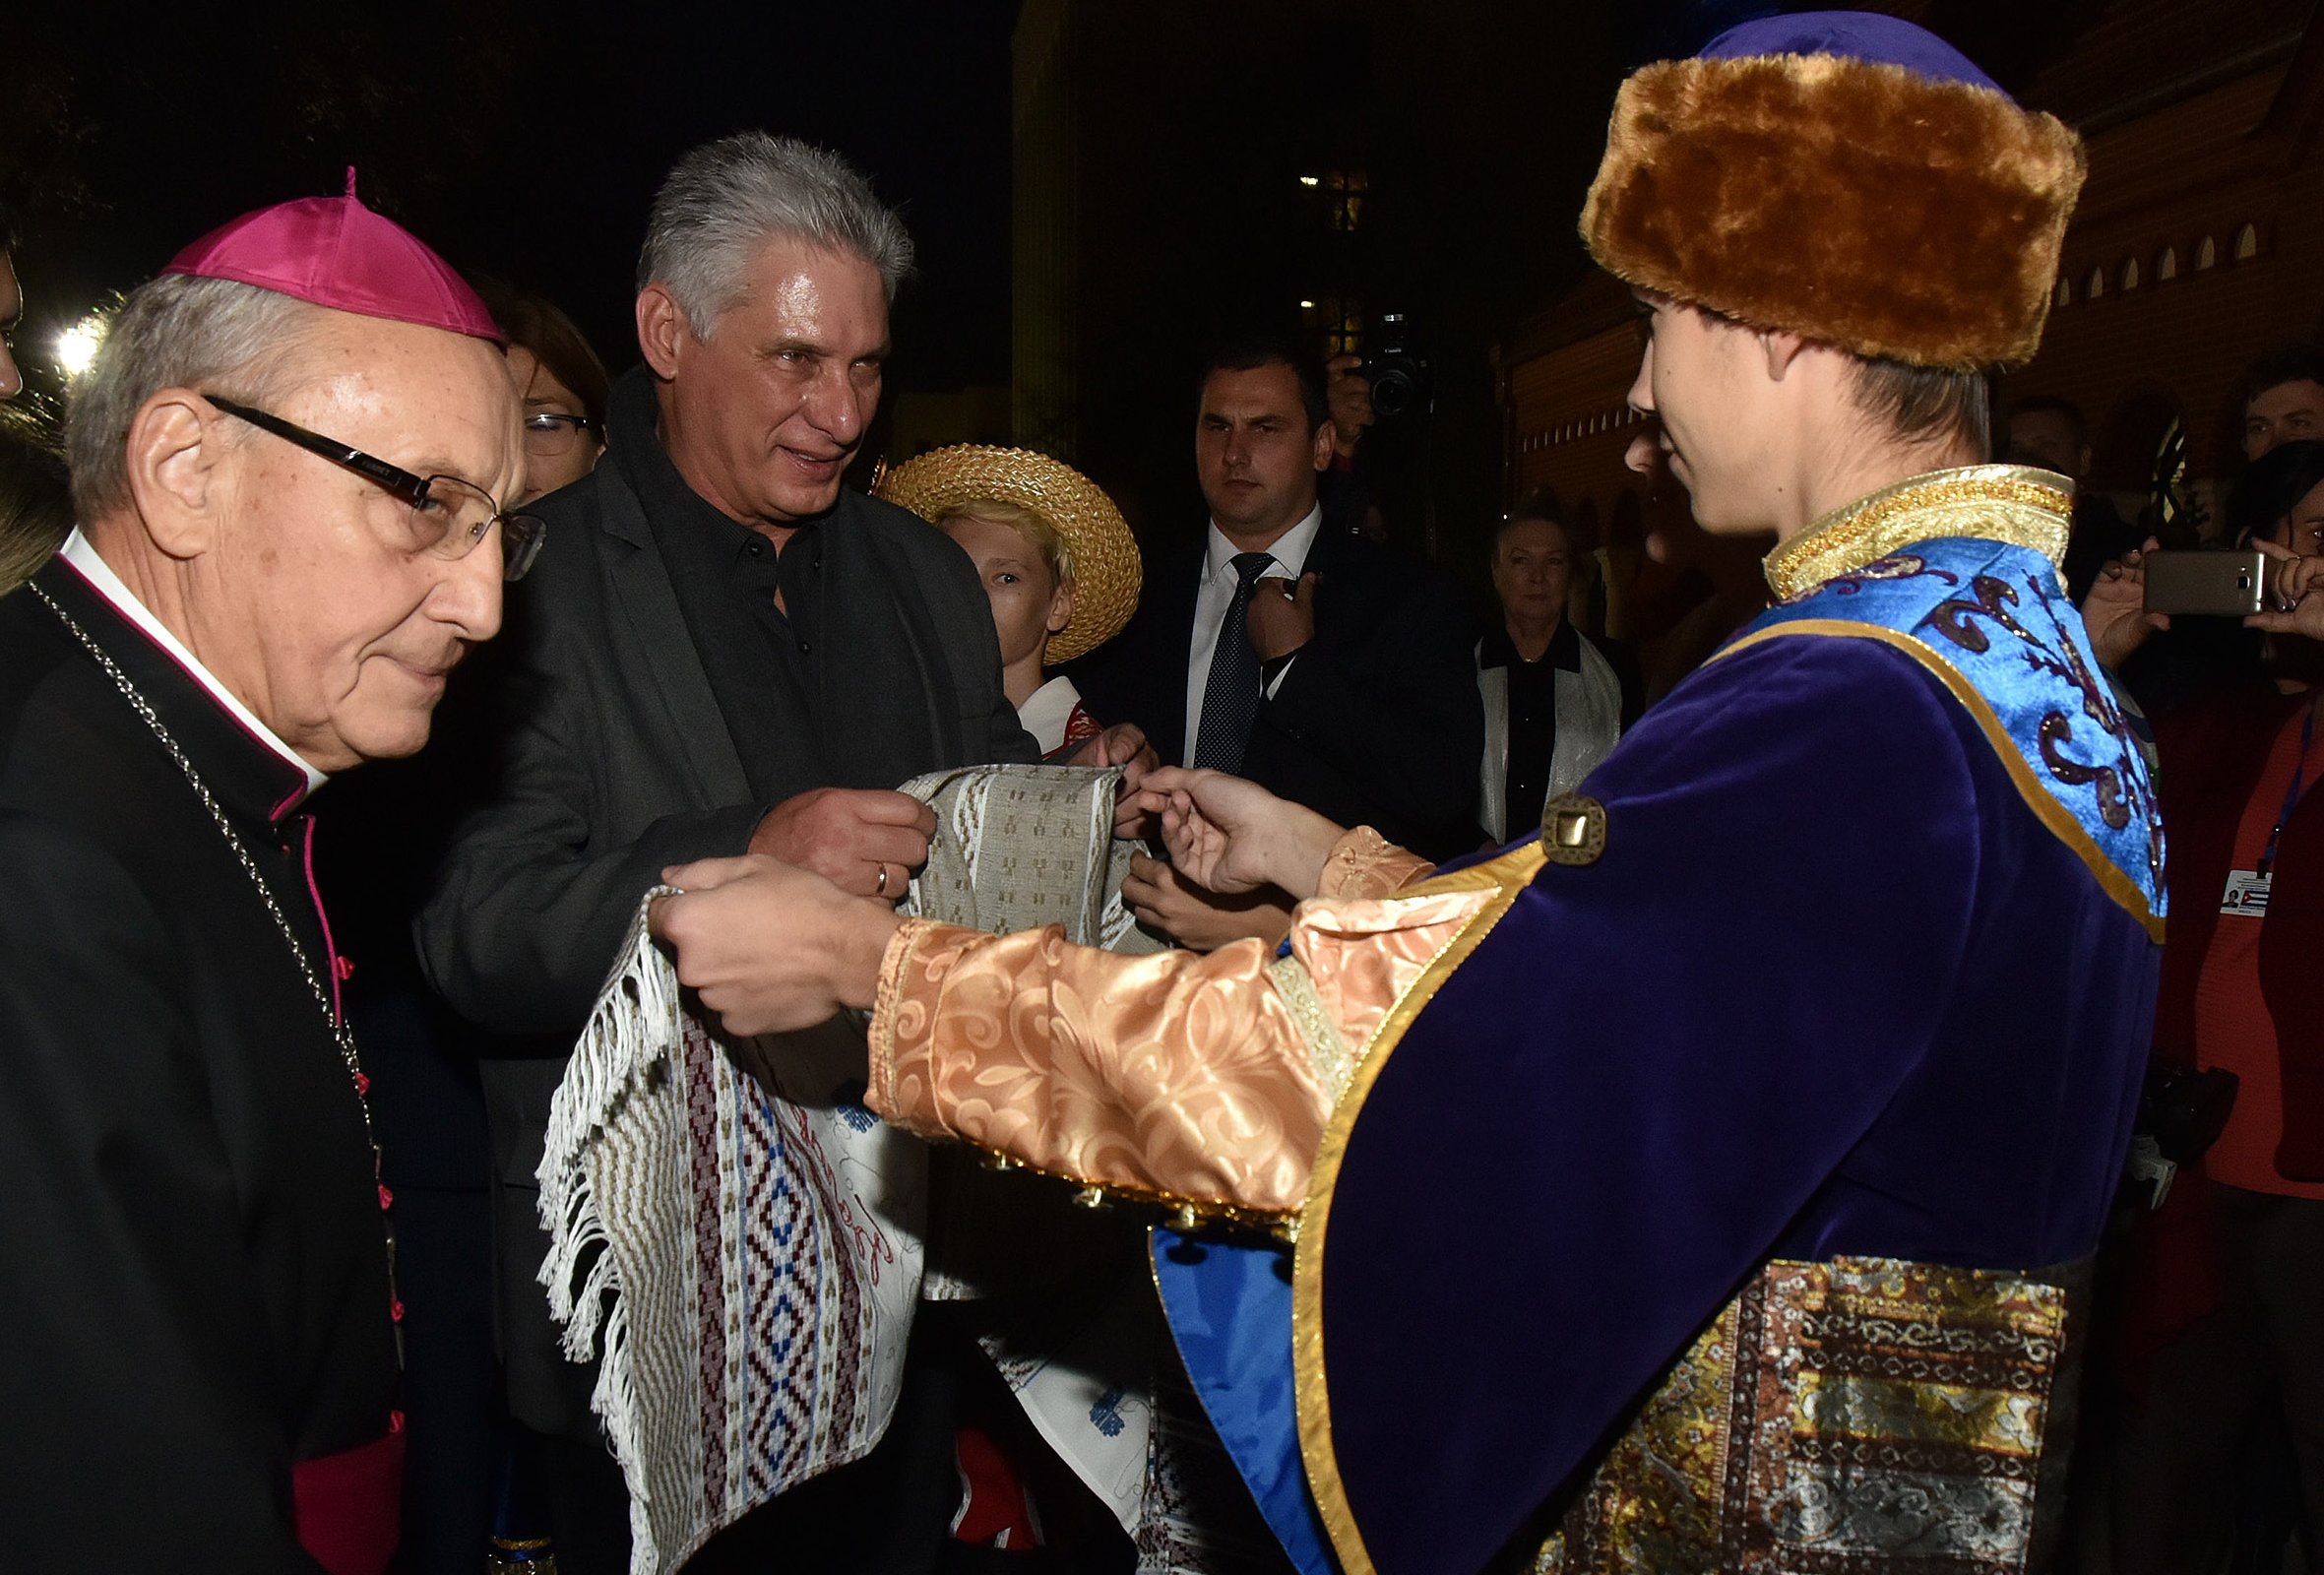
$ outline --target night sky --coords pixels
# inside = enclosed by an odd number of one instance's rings
[[[629,352],[630,273],[651,192],[677,154],[707,138],[751,126],[796,134],[845,152],[907,213],[922,272],[900,307],[896,386],[940,389],[1007,377],[1011,0],[855,0],[844,6],[638,6],[616,24],[598,4],[315,6],[178,4],[165,10],[102,0],[93,5],[15,6],[0,58],[0,184],[26,222],[17,262],[30,295],[26,344],[36,361],[49,336],[109,291],[133,286],[187,241],[241,211],[299,196],[337,193],[351,161],[366,201],[411,227],[462,267],[496,273],[564,303],[618,364]],[[1618,55],[1684,47],[1731,15],[1773,8],[1717,0],[1606,7],[1602,0],[1568,0],[1541,10],[1575,18],[1574,37],[1601,54],[1610,13]],[[1178,80],[1160,87],[1151,125],[1166,139],[1172,115],[1205,116],[1210,84]],[[1602,105],[1547,104],[1543,132],[1602,118]],[[1088,9],[1136,28],[1139,6],[1100,0]],[[1250,0],[1256,11],[1326,14],[1332,8]],[[1231,57],[1235,28],[1221,28],[1219,56]]]
[[[14,8],[0,54],[0,179],[25,223],[16,259],[30,300],[20,344],[37,363],[55,331],[110,291],[134,285],[194,237],[245,210],[299,196],[337,194],[353,162],[365,201],[407,224],[455,262],[542,291],[574,313],[617,368],[633,359],[631,274],[652,191],[676,157],[697,142],[749,126],[795,134],[846,152],[905,213],[919,249],[921,275],[899,307],[896,387],[944,388],[1007,377],[1010,50],[1013,0],[856,0],[831,7],[632,7],[658,23],[593,24],[598,5],[315,7],[176,6],[160,27],[152,8],[109,4]]]
[[[91,6],[18,4],[0,48],[0,186],[25,220],[15,259],[29,298],[19,350],[35,388],[57,384],[47,359],[56,331],[233,215],[288,198],[340,192],[351,161],[368,203],[406,223],[456,263],[544,293],[575,314],[616,372],[635,360],[631,277],[650,195],[675,158],[703,140],[749,126],[795,134],[842,151],[906,212],[921,267],[898,304],[890,394],[1007,382],[1010,370],[1011,51],[1017,0],[857,0],[838,6],[638,5],[618,24],[598,4],[136,7],[105,0]],[[1346,155],[1369,166],[1373,190],[1362,257],[1373,308],[1411,311],[1438,363],[1439,414],[1432,427],[1383,433],[1371,469],[1399,528],[1442,515],[1472,535],[1497,511],[1503,446],[1490,358],[1588,268],[1572,229],[1619,75],[1643,59],[1689,52],[1735,20],[1780,9],[1761,0],[1075,0],[1090,64],[1091,142],[1068,156],[1113,171],[1082,269],[1081,460],[1129,506],[1173,521],[1196,505],[1185,456],[1186,360],[1242,296],[1278,303],[1323,292],[1289,223],[1295,172]],[[1981,0],[1893,0],[2012,81],[2063,44],[2102,0],[2006,9]]]

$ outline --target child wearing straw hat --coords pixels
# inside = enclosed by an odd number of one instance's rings
[[[1120,631],[1136,604],[1141,581],[1140,551],[1120,512],[1101,489],[1068,466],[1034,451],[971,444],[931,451],[908,462],[879,480],[873,494],[916,513],[954,538],[973,559],[991,602],[1001,650],[1004,691],[1046,757],[1060,758],[1100,733],[1069,678],[1046,670],[1088,653]]]

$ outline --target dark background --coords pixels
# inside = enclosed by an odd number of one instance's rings
[[[27,346],[39,358],[42,333],[152,273],[179,247],[238,213],[296,196],[337,194],[352,162],[365,202],[408,225],[453,261],[543,291],[573,312],[616,368],[632,360],[631,278],[648,203],[661,175],[686,147],[759,125],[844,150],[907,210],[923,270],[908,300],[906,378],[931,387],[1007,375],[1009,0],[860,1],[846,7],[639,7],[621,24],[597,25],[592,5],[315,7],[296,12],[203,4],[174,7],[163,24],[149,7],[57,5],[11,18],[0,70],[0,172],[26,223],[18,260],[29,298]]]
[[[325,10],[213,5],[14,7],[0,60],[0,182],[24,220],[16,260],[29,301],[20,353],[36,390],[56,391],[54,333],[232,215],[294,196],[337,193],[351,162],[366,202],[408,224],[456,263],[541,291],[573,311],[616,371],[635,359],[629,313],[634,261],[650,194],[674,158],[705,138],[759,125],[843,151],[907,214],[921,267],[898,304],[889,397],[1010,381],[1013,0],[859,0],[848,6],[655,7],[401,5]],[[1173,0],[1166,4],[1074,3],[1076,126],[1065,152],[1082,195],[1072,238],[1076,429],[1058,446],[1117,493],[1145,530],[1201,516],[1187,459],[1196,347],[1223,326],[1288,326],[1295,301],[1339,290],[1409,318],[1437,371],[1437,413],[1381,429],[1369,463],[1398,539],[1473,571],[1497,508],[1504,435],[1494,352],[1588,267],[1572,230],[1617,79],[1638,60],[1690,51],[1724,26],[1779,8],[1730,0]],[[2009,85],[2067,45],[2097,4],[1903,3],[1886,6],[1933,25]],[[1320,167],[1361,167],[1369,187],[1360,234],[1325,240],[1296,175]]]

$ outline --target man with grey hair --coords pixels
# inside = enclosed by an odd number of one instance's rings
[[[512,1409],[545,1458],[559,1565],[570,1575],[626,1568],[627,1494],[588,1404],[592,1373],[561,1358],[536,1281],[546,1242],[534,1216],[550,1097],[638,902],[665,866],[708,855],[765,851],[866,897],[900,900],[935,827],[931,812],[894,787],[937,768],[1038,759],[1004,691],[989,605],[967,554],[915,517],[842,484],[879,400],[893,292],[911,263],[908,235],[858,172],[833,154],[755,131],[704,145],[682,158],[656,196],[639,268],[635,322],[644,363],[618,382],[610,405],[607,458],[585,479],[541,501],[559,549],[513,606],[497,711],[483,730],[491,781],[459,830],[417,931],[431,980],[462,1014],[499,1036],[483,1068],[493,1144],[504,1342]],[[872,1457],[776,1500],[777,1542],[801,1568],[928,1569],[953,1510],[950,1413],[917,1347],[888,1439]],[[1116,760],[1143,742],[1116,734]]]
[[[488,313],[449,265],[353,198],[265,209],[203,238],[130,297],[75,396],[69,430],[79,527],[53,560],[0,603],[0,1517],[12,1568],[385,1571],[394,1552],[405,1431],[398,1402],[399,1301],[364,1062],[340,1006],[345,968],[312,881],[315,825],[300,805],[332,773],[420,749],[451,668],[500,626],[502,580],[522,574],[540,541],[539,522],[501,509],[523,480],[519,411]]]

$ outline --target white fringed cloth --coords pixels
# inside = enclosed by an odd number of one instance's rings
[[[866,1107],[863,1026],[841,1019],[812,1032],[733,1041],[692,1016],[667,960],[646,933],[643,902],[553,1102],[540,1177],[542,1222],[552,1241],[541,1275],[569,1358],[602,1357],[593,1403],[630,1486],[634,1575],[674,1571],[715,1533],[793,1485],[865,1455],[883,1435],[897,1396],[913,1310],[923,1292],[930,1150],[880,1122]],[[1137,944],[1117,895],[1125,849],[1109,837],[1117,772],[1036,766],[979,768],[918,779],[903,788],[938,808],[938,841],[905,911],[1001,932],[1058,921],[1078,943]],[[1095,1380],[1069,1363],[1001,1361],[1036,1422],[1136,1531],[1148,1456],[1143,1384],[1100,1386],[1112,1404],[1102,1411],[1069,1398]],[[947,1266],[929,1293],[974,1297],[974,1274]],[[1070,1418],[1091,1411],[1077,1437],[1043,1423],[1043,1412]]]

